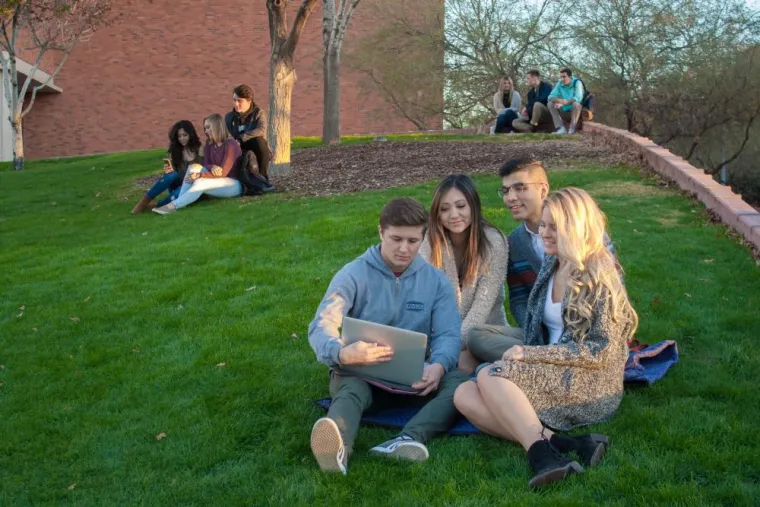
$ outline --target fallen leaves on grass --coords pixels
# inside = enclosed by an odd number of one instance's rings
[[[692,295],[688,293],[685,293],[685,296],[689,298],[692,298]]]
[[[91,296],[89,296],[82,301],[84,302],[88,302],[91,298]]]
[[[221,362],[215,365],[218,367],[224,367],[226,366],[226,362]]]
[[[167,434],[163,432],[161,432],[155,436],[156,440],[159,441],[167,437]]]
[[[75,323],[80,321],[81,320],[77,317],[70,317],[70,320]]]
[[[711,258],[707,258],[702,260],[703,263],[711,264],[712,263],[716,260]]]
[[[292,333],[291,338],[293,338],[298,339],[299,337],[296,333]]]
[[[68,487],[68,491],[72,491],[77,485],[77,483],[74,483],[69,486]]]
[[[140,352],[139,348],[133,348],[132,351],[134,353],[138,353]]]
[[[257,287],[255,285],[250,287],[249,287],[245,289],[245,291],[249,291],[256,290]]]

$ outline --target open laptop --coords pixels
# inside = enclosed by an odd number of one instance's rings
[[[392,359],[385,363],[363,366],[340,366],[341,370],[369,380],[375,380],[389,387],[408,388],[422,379],[427,346],[427,336],[421,333],[352,318],[344,317],[342,328],[342,337],[346,346],[358,341],[375,342],[392,348],[394,352]]]

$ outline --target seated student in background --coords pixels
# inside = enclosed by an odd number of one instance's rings
[[[488,324],[506,327],[507,323],[504,305],[505,296],[504,283],[507,269],[508,245],[505,237],[498,229],[486,221],[482,214],[481,201],[474,182],[466,174],[447,176],[437,187],[431,205],[428,231],[419,252],[421,256],[436,268],[443,269],[453,288],[462,321],[461,334],[463,338],[474,325]],[[462,340],[459,369],[472,374],[479,363],[466,349],[464,340]]]
[[[584,94],[584,90],[582,82],[578,78],[573,78],[571,69],[567,68],[563,68],[560,72],[560,79],[557,83],[549,96],[549,109],[556,129],[555,134],[575,134],[577,125],[582,111],[582,102]],[[565,129],[565,123],[569,123],[569,128]]]
[[[455,388],[468,377],[455,369],[460,349],[460,321],[451,285],[444,275],[417,255],[427,224],[427,214],[421,203],[409,198],[391,200],[381,211],[379,229],[380,245],[371,247],[360,257],[343,267],[333,278],[309,328],[309,342],[319,361],[331,368],[330,392],[333,399],[327,415],[314,423],[311,435],[311,449],[322,471],[346,473],[348,458],[352,451],[362,414],[365,410],[414,403],[423,407],[406,425],[398,436],[370,449],[377,455],[416,461],[426,460],[429,456],[425,441],[448,430],[458,415],[453,403]],[[417,395],[392,394],[369,384],[360,378],[340,372],[341,365],[368,365],[391,360],[392,348],[361,341],[345,346],[339,331],[346,316],[428,334],[429,363],[420,382],[411,387],[419,391]]]
[[[493,107],[498,115],[494,129],[494,133],[506,133],[513,132],[512,121],[518,117],[521,106],[521,96],[514,86],[513,81],[510,77],[505,76],[500,79],[498,89],[493,98]]]
[[[521,113],[520,117],[514,120],[512,124],[515,131],[525,133],[545,130],[550,131],[553,123],[552,116],[547,105],[552,90],[552,86],[542,80],[538,70],[529,70],[527,74],[527,82],[529,89],[527,96],[527,104]]]
[[[188,167],[187,173],[179,194],[175,200],[159,208],[154,208],[153,211],[159,214],[168,214],[187,206],[198,200],[203,194],[223,198],[240,196],[242,192],[241,184],[237,179],[238,164],[241,157],[241,149],[237,142],[231,138],[227,130],[222,117],[218,114],[214,114],[204,119],[204,132],[207,138],[204,150],[203,165],[193,164]]]
[[[596,466],[604,455],[608,438],[601,435],[564,436],[547,429],[566,431],[576,427],[606,421],[617,409],[623,395],[624,366],[628,357],[628,341],[636,330],[639,318],[630,303],[613,257],[605,245],[605,218],[595,202],[585,191],[575,188],[565,188],[549,195],[543,207],[540,230],[547,256],[530,296],[525,325],[525,346],[512,346],[499,361],[480,370],[477,379],[461,385],[456,391],[455,402],[457,409],[484,433],[522,444],[535,475],[528,484],[533,488],[563,479],[570,474],[584,469],[568,455],[574,451],[586,466]]]
[[[515,220],[523,222],[508,235],[509,259],[507,267],[507,281],[510,311],[519,328],[488,325],[474,325],[465,337],[468,350],[478,360],[488,362],[497,361],[511,346],[523,344],[527,313],[528,299],[542,265],[545,254],[544,242],[539,234],[539,224],[541,219],[543,203],[550,190],[547,174],[542,162],[529,158],[514,158],[507,161],[498,171],[503,183],[498,192]],[[605,244],[614,258],[615,252],[612,242],[604,235]]]
[[[164,159],[164,173],[161,177],[148,191],[133,209],[132,214],[139,214],[152,208],[152,201],[165,191],[169,192],[168,197],[159,202],[158,206],[165,205],[178,195],[181,186],[189,165],[201,163],[203,159],[203,147],[192,123],[187,120],[181,120],[173,125],[169,133],[168,160]]]
[[[266,114],[254,101],[253,89],[249,86],[244,84],[233,89],[233,110],[226,115],[225,124],[230,134],[239,144],[243,153],[244,166],[250,169],[254,166],[248,157],[255,156],[257,172],[268,181],[268,168],[270,160],[270,152],[266,137],[267,133],[267,125]]]

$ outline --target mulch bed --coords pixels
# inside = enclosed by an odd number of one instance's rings
[[[629,161],[628,154],[616,152],[601,146],[594,146],[583,138],[579,141],[549,141],[502,143],[461,141],[439,142],[378,142],[346,146],[329,146],[300,150],[292,154],[292,172],[286,176],[271,176],[273,184],[280,190],[303,196],[320,196],[356,192],[417,184],[442,178],[447,175],[457,173],[486,173],[495,174],[503,163],[510,158],[520,156],[530,156],[542,161],[550,171],[565,169],[580,162],[591,162],[606,165],[612,165]]]
[[[560,140],[504,143],[471,141],[391,142],[376,141],[371,143],[341,146],[328,146],[299,150],[292,153],[292,171],[286,176],[270,175],[271,180],[280,192],[287,192],[297,196],[322,196],[357,192],[418,184],[456,173],[495,173],[507,159],[519,156],[529,156],[542,160],[549,170],[561,170],[585,162],[607,165],[612,165],[631,161],[631,155],[593,143],[584,135],[580,140]],[[136,180],[137,187],[147,188],[155,181],[156,175]]]

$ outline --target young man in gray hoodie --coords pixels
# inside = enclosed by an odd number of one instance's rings
[[[418,201],[408,198],[391,200],[381,211],[379,231],[380,245],[371,247],[361,256],[341,269],[332,280],[309,328],[309,342],[319,361],[331,368],[330,392],[333,399],[328,414],[314,424],[311,435],[311,449],[322,471],[346,473],[348,460],[359,426],[362,413],[370,408],[417,405],[422,407],[396,437],[370,449],[373,454],[415,461],[424,461],[430,456],[424,442],[447,430],[459,415],[452,400],[457,386],[469,378],[456,370],[461,341],[460,334],[461,323],[453,290],[444,274],[417,256],[427,225],[427,211]],[[411,387],[417,391],[416,395],[394,394],[371,385],[360,378],[341,372],[341,365],[368,365],[389,361],[394,354],[390,347],[359,341],[347,346],[343,343],[339,330],[345,316],[428,334],[429,366],[425,367],[422,380]]]

